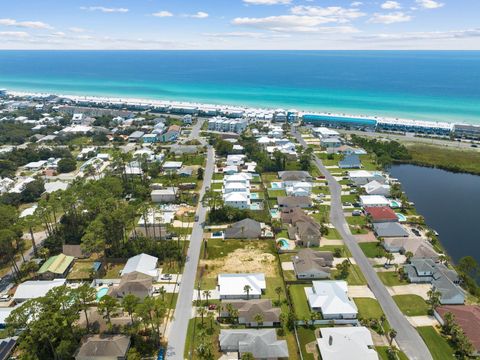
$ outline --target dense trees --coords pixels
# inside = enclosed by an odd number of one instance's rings
[[[376,156],[377,163],[383,167],[387,167],[394,162],[399,161],[406,161],[411,159],[411,155],[406,147],[400,143],[396,141],[385,141],[374,139],[370,139],[363,137],[358,136],[353,134],[351,137],[352,142],[357,145],[365,149],[369,153],[374,153]]]
[[[24,143],[33,132],[31,131],[32,125],[23,123],[16,122],[12,120],[13,121],[2,121],[0,124],[0,145],[6,144],[19,145]]]
[[[76,161],[72,158],[62,158],[58,163],[58,169],[57,167],[58,173],[66,173],[74,171],[76,168]]]

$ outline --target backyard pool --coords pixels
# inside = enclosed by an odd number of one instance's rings
[[[401,222],[406,222],[407,220],[406,216],[400,213],[396,213],[397,217],[400,223]]]
[[[278,189],[282,189],[283,187],[282,188],[282,183],[280,182],[272,182],[271,185],[271,189],[278,190]]]
[[[399,201],[395,200],[390,200],[390,207],[393,208],[398,208],[402,205],[401,204]]]
[[[97,292],[96,297],[97,302],[100,301],[101,298],[106,295],[108,291],[108,287],[104,287],[100,288]]]
[[[250,193],[250,198],[253,200],[258,200],[259,198],[259,194],[254,192]]]
[[[280,238],[276,240],[277,244],[277,247],[281,250],[285,251],[289,250],[293,250],[293,249],[295,246],[293,240],[291,243],[288,239],[284,238]]]
[[[252,203],[250,206],[250,210],[262,210],[262,203]]]
[[[271,209],[270,212],[271,217],[277,219],[275,218],[279,218],[280,213],[278,209]]]

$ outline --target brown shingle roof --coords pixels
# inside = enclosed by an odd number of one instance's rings
[[[398,221],[398,219],[396,213],[390,208],[385,206],[381,206],[379,207],[365,207],[365,212],[371,217],[373,222],[390,221]]]
[[[79,348],[75,357],[77,359],[90,359],[108,357],[125,357],[130,345],[130,337],[123,335],[91,335],[85,337],[80,348]]]
[[[224,309],[227,304],[231,304],[234,308],[238,310],[238,314],[239,318],[244,318],[247,323],[255,322],[254,317],[258,314],[262,314],[264,322],[279,322],[279,319],[281,311],[280,308],[273,308],[272,303],[270,299],[253,299],[251,300],[237,300],[223,301],[222,304]]]
[[[445,314],[449,312],[455,316],[455,321],[460,327],[463,331],[466,336],[470,341],[476,350],[480,352],[480,306],[476,305],[446,305],[437,307],[436,312],[444,319]]]

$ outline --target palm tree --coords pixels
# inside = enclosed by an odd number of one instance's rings
[[[278,302],[280,305],[280,297],[283,291],[283,288],[280,286],[279,286],[275,288],[275,292],[278,296]]]
[[[427,293],[428,298],[427,302],[431,307],[430,311],[431,311],[432,314],[436,308],[440,305],[441,293],[438,291],[434,289],[430,289]]]
[[[389,345],[392,346],[392,343],[396,336],[397,336],[397,332],[394,328],[390,329],[388,333],[389,341]]]
[[[140,300],[138,297],[133,294],[127,294],[122,300],[121,304],[123,308],[129,315],[131,319],[131,323],[133,324],[134,323],[134,319],[133,315],[138,304],[139,304]]]
[[[203,293],[203,295],[206,300],[206,304],[208,307],[209,303],[209,298],[211,295],[211,291],[209,290],[204,290]]]
[[[207,311],[204,307],[200,307],[197,309],[197,313],[201,316],[201,323],[203,327],[204,321],[204,317],[207,313]]]
[[[253,319],[256,323],[257,325],[257,329],[259,328],[262,323],[263,323],[264,319],[263,315],[260,313],[256,313],[258,314],[254,315]]]
[[[162,301],[165,301],[165,296],[167,292],[164,286],[161,286],[159,289],[159,294],[161,295]]]
[[[252,289],[250,285],[245,285],[244,288],[245,289],[243,289],[247,296],[247,300],[249,300],[249,294]]]
[[[208,312],[207,317],[209,321],[210,325],[210,331],[213,332],[213,323],[215,319],[214,313],[210,312]]]
[[[409,263],[411,259],[412,259],[414,255],[411,251],[408,251],[405,253],[406,261]]]
[[[392,263],[390,262],[394,260],[394,255],[391,253],[388,252],[384,255],[387,261],[386,264],[389,265]]]

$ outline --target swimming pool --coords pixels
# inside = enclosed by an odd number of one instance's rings
[[[283,187],[282,188],[282,183],[280,182],[272,182],[271,185],[271,189],[278,190],[278,189],[282,189]]]
[[[260,203],[252,203],[250,206],[250,210],[262,210],[262,204]]]
[[[277,241],[277,243],[279,246],[281,250],[289,250],[290,248],[290,244],[288,240],[284,238],[279,238]]]
[[[101,298],[106,295],[108,291],[108,287],[104,287],[100,288],[97,292],[96,298],[97,302],[100,301]]]
[[[406,222],[407,220],[406,216],[400,213],[396,213],[397,217],[400,223],[401,222]]]
[[[402,205],[401,204],[400,202],[395,200],[391,200],[390,203],[390,207],[393,208],[398,208]]]
[[[254,192],[250,193],[250,198],[253,200],[258,200],[259,198],[259,194]]]
[[[279,216],[279,210],[277,209],[271,209],[270,212],[271,217],[274,218],[278,218]]]

